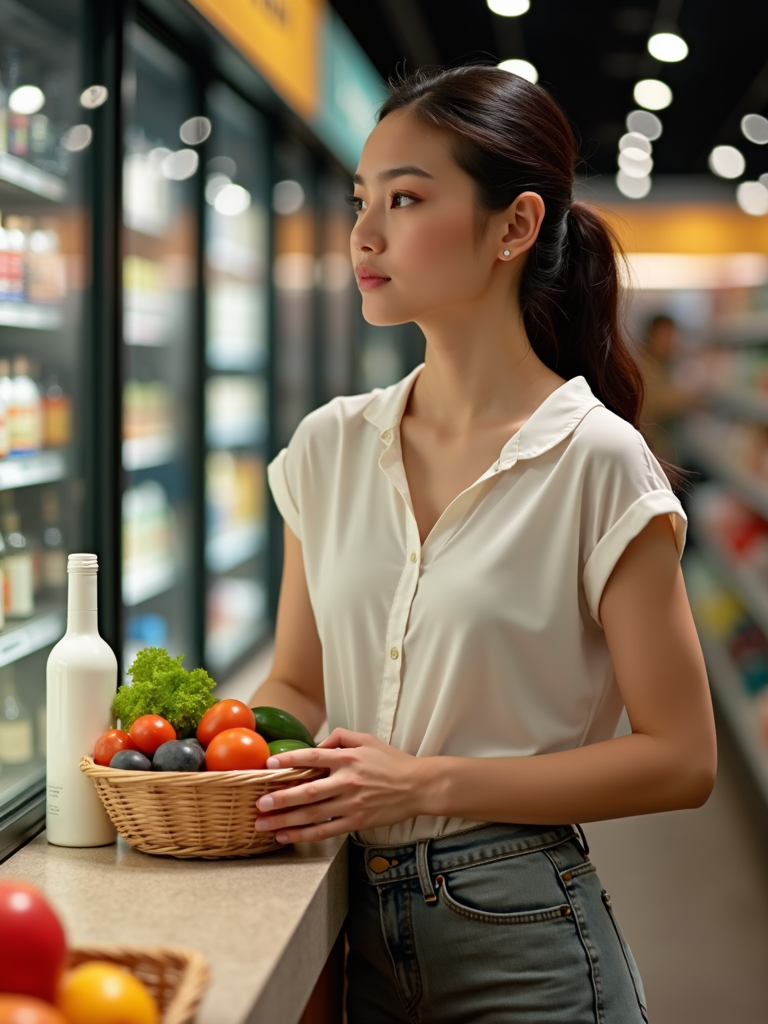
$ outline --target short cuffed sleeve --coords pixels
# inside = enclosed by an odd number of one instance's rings
[[[593,434],[584,498],[582,541],[584,545],[583,587],[590,613],[596,622],[600,625],[599,607],[604,588],[615,566],[631,541],[657,516],[668,514],[673,529],[679,557],[683,552],[687,527],[687,518],[680,502],[671,489],[665,474],[640,434],[630,425],[602,408],[590,414],[585,420]]]
[[[276,505],[284,520],[293,533],[300,539],[302,535],[300,512],[293,494],[288,477],[288,449],[283,448],[266,469],[271,492]]]

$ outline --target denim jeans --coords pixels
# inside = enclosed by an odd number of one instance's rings
[[[349,836],[350,875],[346,1009],[348,1024],[644,1024],[647,1019],[643,989],[635,962],[614,918],[609,899],[572,826],[540,826],[491,823],[446,836],[400,846],[367,847]]]

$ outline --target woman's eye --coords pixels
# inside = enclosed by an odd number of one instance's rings
[[[391,193],[392,208],[396,209],[418,202],[415,198],[398,192]]]
[[[359,212],[366,208],[365,200],[360,197],[350,194],[345,197],[347,202],[351,205],[356,212]]]

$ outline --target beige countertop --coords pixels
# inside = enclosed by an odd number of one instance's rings
[[[43,833],[0,866],[0,877],[24,878],[43,890],[61,916],[70,945],[104,944],[188,946],[200,950],[207,958],[213,975],[197,1016],[197,1024],[297,1024],[347,913],[347,873],[346,840],[340,837],[241,860],[181,860],[137,853],[120,839],[117,845],[83,850],[49,846]]]

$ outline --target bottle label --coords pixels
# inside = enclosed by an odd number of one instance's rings
[[[6,554],[4,561],[5,585],[5,614],[10,617],[24,617],[31,616],[34,612],[33,568],[31,555],[26,553],[12,555]]]
[[[31,720],[22,719],[15,721],[0,721],[0,763],[8,765],[24,764],[33,758],[33,733]]]
[[[25,454],[37,451],[41,444],[41,419],[39,407],[11,407],[9,418],[10,449],[13,454]]]
[[[47,788],[48,795],[47,806],[47,814],[50,815],[58,816],[60,812],[60,801],[63,788],[62,786],[49,785]]]

